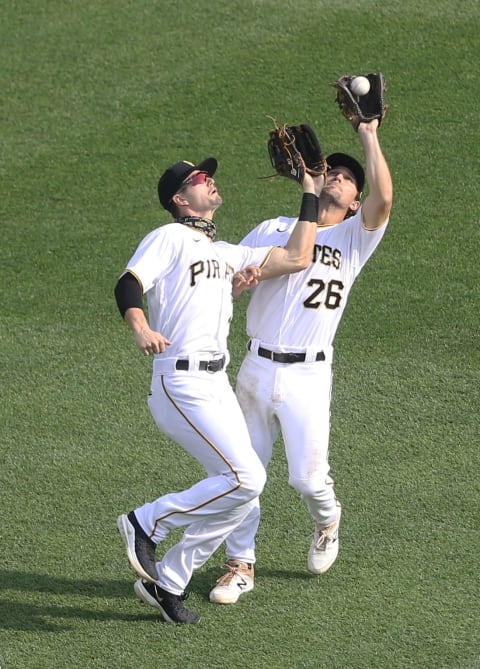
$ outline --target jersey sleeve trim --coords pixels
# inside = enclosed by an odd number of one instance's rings
[[[380,225],[373,229],[367,228],[365,225],[362,216],[362,224],[361,222],[362,229],[366,231],[367,232],[375,232],[381,229],[382,227],[386,226],[389,221],[389,217]]]
[[[276,247],[272,247],[269,251],[260,265],[260,269],[262,269],[267,263],[271,256],[273,252]]]
[[[138,276],[135,272],[128,268],[127,268],[123,274],[121,275],[123,276],[127,273],[131,274],[136,280],[138,283],[142,291],[142,295],[143,294],[145,293],[144,288],[142,282]]]

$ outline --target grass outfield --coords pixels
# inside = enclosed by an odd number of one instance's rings
[[[480,224],[476,196],[480,152],[475,104],[480,84],[476,62],[480,11],[477,0],[397,0],[305,0],[91,1],[72,3],[58,0],[6,0],[0,11],[0,229],[1,233],[0,408],[0,669],[225,669],[480,669],[478,564],[480,491],[478,473]],[[387,236],[355,285],[336,342],[331,463],[344,509],[339,560],[323,578],[311,577],[305,567],[313,523],[288,483],[280,440],[263,497],[256,589],[232,607],[214,607],[207,599],[224,557],[220,550],[192,580],[189,606],[203,616],[200,626],[169,626],[132,596],[133,579],[115,525],[117,515],[165,491],[187,487],[202,475],[199,467],[157,432],[146,406],[151,362],[140,355],[116,310],[112,291],[118,274],[145,232],[169,220],[156,201],[156,181],[165,166],[180,159],[200,160],[212,154],[220,160],[217,182],[226,202],[216,216],[222,238],[235,242],[264,217],[298,213],[299,188],[287,180],[261,181],[256,178],[272,172],[265,148],[270,114],[282,122],[307,122],[315,128],[325,150],[361,154],[358,138],[335,106],[331,82],[341,74],[380,70],[386,75],[390,108],[379,135],[394,178],[395,203]],[[245,351],[244,300],[238,303],[230,337],[232,381]]]

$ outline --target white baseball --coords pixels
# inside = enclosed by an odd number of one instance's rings
[[[354,95],[361,96],[365,95],[369,92],[370,88],[370,83],[367,77],[363,76],[358,76],[353,79],[350,84],[350,88]]]

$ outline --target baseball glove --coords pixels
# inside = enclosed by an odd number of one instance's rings
[[[388,106],[385,102],[384,95],[385,97],[386,84],[382,73],[368,73],[370,74],[360,75],[367,78],[370,84],[370,90],[365,94],[360,96],[353,93],[349,85],[357,75],[350,76],[346,75],[340,77],[333,85],[337,90],[336,100],[342,113],[352,124],[357,132],[359,124],[363,122],[368,123],[378,118],[379,126],[384,119]]]
[[[268,142],[268,150],[271,162],[277,174],[294,180],[301,183],[306,172],[316,176],[326,173],[327,165],[317,137],[313,130],[306,124],[291,126],[284,125],[280,127],[275,123],[275,129],[271,130]]]

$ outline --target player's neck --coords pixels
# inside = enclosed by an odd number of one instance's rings
[[[324,209],[319,211],[319,214],[317,222],[317,227],[322,228],[335,226],[344,220],[345,216],[344,212],[338,209],[333,210],[331,209],[326,210]]]
[[[195,215],[188,215],[181,217],[177,218],[177,222],[202,232],[212,241],[214,241],[216,236],[216,225],[213,219]]]
[[[350,208],[346,208],[339,202],[332,198],[325,197],[320,199],[319,211],[318,214],[317,227],[321,228],[326,227],[331,227],[337,225],[346,219],[350,215],[353,213]]]

